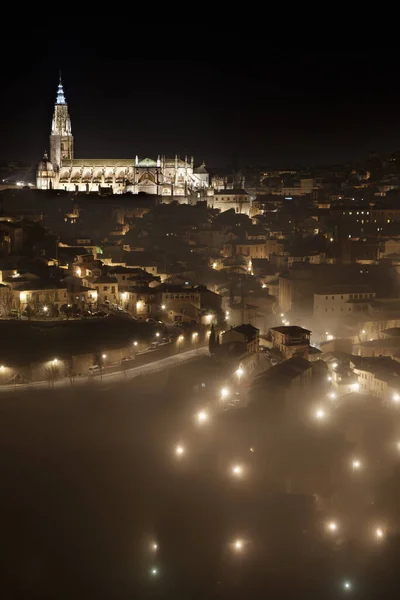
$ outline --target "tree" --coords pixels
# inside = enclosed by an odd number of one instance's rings
[[[73,386],[76,376],[77,375],[73,368],[72,361],[68,361],[66,364],[65,371],[65,375],[69,378],[71,386]]]
[[[216,342],[215,329],[214,324],[212,324],[210,329],[209,342],[209,351],[211,355],[214,354],[215,354],[216,346]]]
[[[45,373],[47,381],[48,379],[49,385],[50,387],[54,387],[54,382],[59,378],[60,374],[60,370],[58,366],[58,365],[51,363],[45,369]]]
[[[14,299],[12,291],[8,286],[6,287],[0,286],[0,317],[6,317],[9,313],[12,308],[14,303]]]

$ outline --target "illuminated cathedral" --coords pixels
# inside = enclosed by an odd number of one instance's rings
[[[38,189],[59,189],[74,192],[111,192],[117,194],[129,192],[133,194],[143,192],[165,196],[186,196],[210,188],[209,175],[204,164],[194,169],[194,159],[175,157],[158,156],[156,160],[149,158],[140,159],[137,155],[134,159],[74,159],[74,141],[68,108],[60,76],[52,123],[50,142],[50,157],[46,154],[38,165],[36,183]]]

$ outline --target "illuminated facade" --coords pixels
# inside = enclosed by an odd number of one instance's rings
[[[185,197],[196,191],[209,189],[209,176],[203,164],[195,170],[193,157],[181,159],[180,157],[169,158],[159,155],[156,160],[148,158],[141,159],[137,156],[133,159],[74,159],[74,139],[72,135],[71,122],[61,80],[60,78],[54,110],[50,140],[50,160],[45,156],[38,166],[36,183],[38,189],[60,189],[75,192],[97,192],[109,189],[115,194],[129,192],[136,194],[143,192],[165,196],[178,196]]]

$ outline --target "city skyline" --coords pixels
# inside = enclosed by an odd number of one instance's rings
[[[55,101],[59,69],[63,72],[63,83],[73,125],[73,134],[77,141],[75,157],[112,158],[131,158],[137,155],[153,157],[159,153],[170,155],[194,155],[197,166],[204,160],[211,167],[253,164],[269,165],[338,162],[364,159],[370,152],[389,153],[399,149],[400,120],[396,114],[400,91],[396,85],[386,86],[394,56],[388,51],[337,53],[277,52],[264,58],[239,61],[143,60],[128,53],[124,59],[114,59],[103,45],[92,51],[79,42],[73,47],[60,43],[56,50],[46,46],[37,53],[35,62],[16,71],[14,67],[5,66],[7,86],[2,98],[1,125],[3,140],[0,149],[0,160],[20,160],[26,163],[38,162],[47,148],[50,129],[49,114]]]

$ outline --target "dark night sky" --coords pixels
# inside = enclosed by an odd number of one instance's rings
[[[64,88],[71,116],[76,158],[133,158],[137,154],[142,157],[160,154],[193,154],[197,164],[204,158],[209,166],[230,164],[235,155],[240,165],[252,162],[272,166],[365,158],[370,151],[389,152],[400,149],[400,87],[397,76],[399,51],[390,49],[359,52],[309,52],[294,50],[281,51],[268,49],[228,60],[225,53],[217,52],[214,60],[147,60],[134,42],[119,52],[104,40],[104,45],[94,48],[78,40],[55,40],[30,46],[30,60],[7,62],[2,69],[0,160],[19,160],[35,163],[47,148],[53,105],[56,95],[58,68],[62,67]]]

